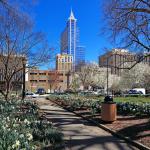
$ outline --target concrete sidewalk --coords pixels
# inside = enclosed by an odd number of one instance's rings
[[[136,150],[138,149],[128,144],[124,141],[117,138],[113,136],[109,133],[100,128],[95,126],[91,124],[85,120],[79,117],[78,117],[74,114],[65,110],[54,104],[42,98],[41,98],[37,101],[39,102],[39,106],[42,111],[46,113],[46,118],[47,118],[55,124],[55,126],[59,127],[62,131],[64,133],[66,146],[66,150]]]

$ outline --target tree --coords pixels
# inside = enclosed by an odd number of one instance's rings
[[[71,82],[70,87],[73,91],[77,91],[80,87],[81,83],[79,76],[77,73],[73,73],[72,75],[72,79]]]
[[[120,88],[123,90],[128,90],[136,87],[149,89],[150,85],[149,79],[150,73],[150,67],[146,64],[140,63],[138,64],[133,68],[130,70],[124,70],[122,73],[122,75],[120,81]]]
[[[120,77],[116,75],[110,74],[109,73],[108,83],[108,87],[112,92],[116,92],[121,90],[120,87]]]
[[[105,27],[108,32],[111,33],[111,39],[114,39],[115,41],[119,41],[119,45],[120,43],[122,47],[129,47],[133,50],[137,50],[141,52],[146,51],[144,52],[150,52],[150,1],[148,0],[123,0],[125,1],[119,0],[109,0],[106,2],[105,0],[104,8],[105,16],[105,20],[107,24]],[[149,53],[147,54],[150,55]]]
[[[29,15],[19,9],[15,9],[12,4],[6,1],[2,0],[0,2],[0,54],[1,74],[4,80],[3,84],[4,84],[2,89],[0,89],[0,93],[4,96],[6,100],[8,100],[9,94],[12,88],[13,82],[15,82],[21,77],[14,77],[19,75],[19,72],[22,76],[26,75],[23,72],[24,67],[31,67],[36,66],[42,63],[46,63],[49,59],[51,56],[50,52],[51,52],[44,34],[41,32],[35,32],[34,29],[33,22]]]
[[[96,64],[94,63],[90,63],[88,64],[84,64],[86,65],[82,66],[80,71],[78,72],[77,73],[79,79],[81,84],[82,84],[83,88],[84,89],[88,87],[89,86],[94,87],[92,88],[97,87],[105,88],[106,84],[106,80],[107,76],[106,77],[107,70],[105,69],[108,69],[104,67],[100,67]]]
[[[90,65],[85,65],[81,67],[80,71],[77,72],[77,76],[78,75],[80,80],[83,87],[84,90],[88,85],[90,79],[89,75],[90,77],[90,70],[91,72]]]
[[[61,81],[63,80],[63,74],[57,71],[49,71],[49,75],[48,73],[49,77],[48,75],[49,80],[48,78],[50,88],[50,92],[52,92],[52,89],[56,90],[57,89],[60,82]]]

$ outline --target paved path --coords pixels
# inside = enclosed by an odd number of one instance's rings
[[[128,144],[124,141],[117,138],[113,136],[109,133],[100,128],[95,126],[91,124],[85,120],[79,117],[78,117],[74,114],[65,110],[54,104],[41,98],[37,101],[40,102],[40,107],[46,114],[46,118],[50,119],[57,127],[61,128],[62,132],[64,133],[66,146],[66,150],[135,150],[137,149]]]

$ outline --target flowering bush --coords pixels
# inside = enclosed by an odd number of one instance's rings
[[[0,150],[5,150],[3,149],[10,150],[28,150],[26,149],[32,150],[37,149],[37,147],[45,146],[48,144],[54,144],[61,141],[63,136],[60,131],[59,131],[53,127],[52,123],[49,122],[45,120],[45,122],[41,120],[39,120],[38,115],[38,109],[37,105],[29,101],[17,101],[13,100],[8,103],[4,101],[0,100]]]

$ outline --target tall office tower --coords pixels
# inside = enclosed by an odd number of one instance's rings
[[[78,56],[80,55],[79,53],[81,52],[81,48],[80,47],[82,46],[79,46],[79,29],[77,27],[77,19],[75,18],[73,13],[71,9],[70,17],[68,19],[66,27],[64,31],[62,32],[61,37],[61,54],[68,54],[73,56],[73,67],[75,70],[75,66],[78,62]],[[81,58],[84,59],[84,58],[85,57]]]

